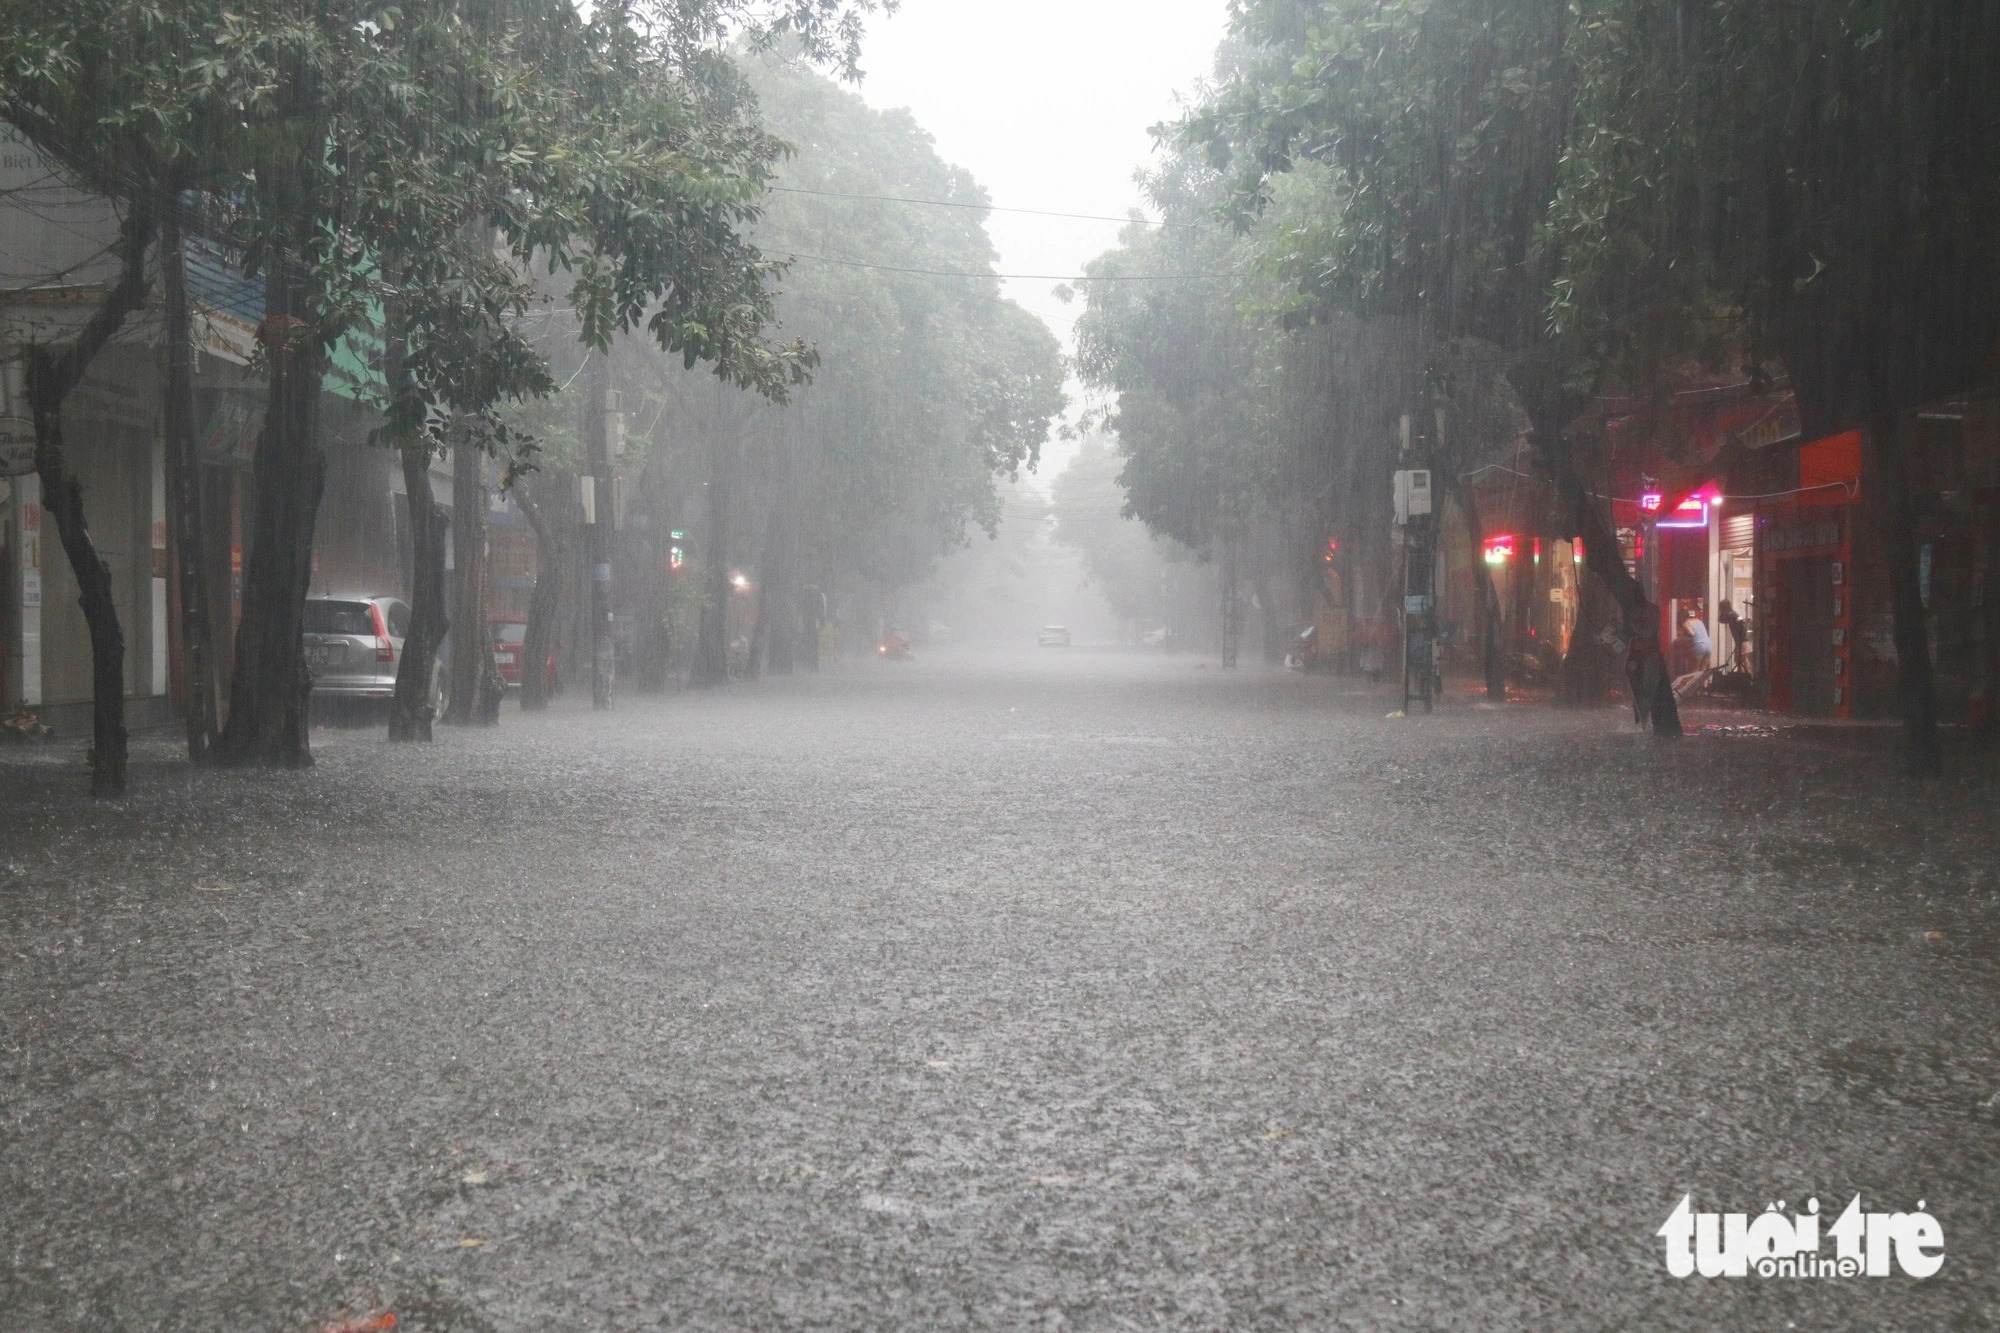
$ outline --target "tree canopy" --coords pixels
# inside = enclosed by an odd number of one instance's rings
[[[995,480],[1032,466],[1063,401],[1061,356],[1046,326],[1000,295],[992,248],[977,210],[897,202],[899,198],[982,204],[987,196],[967,172],[946,163],[906,111],[876,111],[823,76],[772,55],[749,71],[764,122],[790,146],[750,240],[789,264],[774,304],[779,327],[816,357],[812,380],[780,409],[717,393],[682,375],[658,379],[673,429],[690,447],[727,431],[755,457],[753,508],[791,531],[804,560],[826,577],[887,590],[916,583],[975,527],[991,531],[1000,516]]]

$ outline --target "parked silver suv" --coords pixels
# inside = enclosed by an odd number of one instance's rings
[[[304,604],[303,641],[306,664],[313,678],[314,700],[387,702],[392,696],[411,612],[406,602],[392,596],[310,597]]]

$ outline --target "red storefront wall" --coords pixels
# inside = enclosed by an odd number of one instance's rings
[[[1803,445],[1799,451],[1799,490],[1756,502],[1757,609],[1762,649],[1759,661],[1769,707],[1775,711],[1845,719],[1869,712],[1893,680],[1893,654],[1884,662],[1881,643],[1874,642],[1885,603],[1871,568],[1857,568],[1856,524],[1860,515],[1861,434],[1849,432]]]

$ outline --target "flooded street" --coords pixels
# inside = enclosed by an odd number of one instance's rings
[[[1835,733],[1744,734],[1690,709],[1686,740],[1657,743],[1618,712],[1468,707],[1396,722],[1389,685],[1085,650],[1004,656],[945,652],[589,711],[586,700],[397,748],[373,730],[318,730],[310,773],[195,773],[159,738],[136,744],[127,801],[91,804],[76,743],[0,754],[0,1330],[303,1329],[386,1309],[410,1330],[643,1329],[1969,1328],[2000,1321],[1994,1240],[2000,1196],[2000,864],[1993,778],[1926,788],[1888,778],[1894,760]],[[1944,1228],[1946,1265],[1932,1280],[1675,1282],[1654,1236],[1680,1199],[1754,1215],[1805,1190],[1838,1212],[1928,1210]]]

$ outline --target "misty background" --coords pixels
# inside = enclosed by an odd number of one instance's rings
[[[1051,327],[1070,356],[1082,303],[1059,289],[1117,241],[1123,218],[1155,216],[1138,175],[1156,159],[1150,127],[1179,115],[1187,94],[1207,78],[1228,17],[1223,0],[1124,0],[1081,6],[1059,0],[1022,0],[995,13],[947,0],[907,0],[870,31],[858,92],[872,107],[909,109],[945,159],[970,171],[999,206],[983,217],[1002,274],[1048,275],[1002,279],[1005,294]],[[1123,517],[1115,438],[1078,429],[1077,421],[1105,398],[1071,374],[1064,425],[1043,444],[1039,465],[1016,482],[1003,481],[999,536],[973,535],[913,596],[924,607],[919,637],[932,638],[931,621],[957,643],[1032,646],[1038,627],[1062,623],[1078,646],[1203,646],[1213,641],[1217,608],[1214,574],[1196,553]]]

